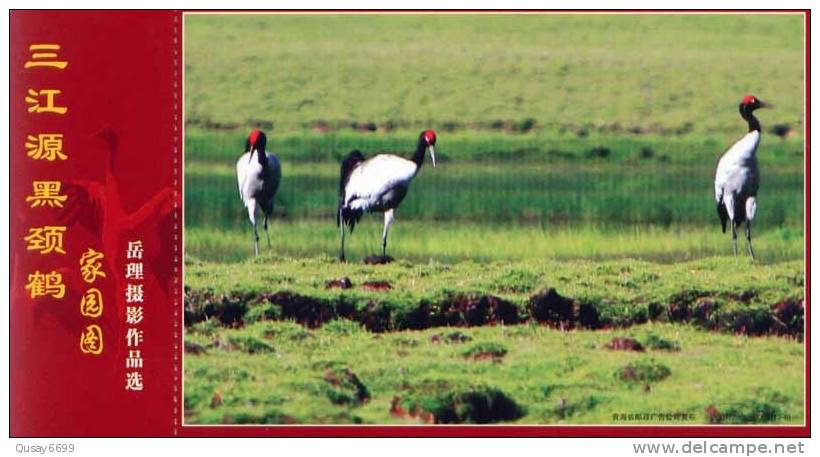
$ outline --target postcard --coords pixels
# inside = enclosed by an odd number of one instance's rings
[[[218,437],[687,436],[807,437],[809,433],[808,230],[809,11],[307,11],[15,11],[10,13],[10,431],[12,437]]]

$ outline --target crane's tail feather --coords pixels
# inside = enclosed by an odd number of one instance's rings
[[[350,233],[352,233],[355,226],[358,221],[359,221],[363,214],[363,210],[359,209],[355,209],[343,206],[342,206],[341,202],[336,216],[337,227],[338,226],[343,223],[349,227]]]
[[[729,216],[725,206],[722,201],[717,203],[717,212],[720,219],[721,224],[723,233],[726,233],[726,229]]]
[[[337,209],[336,218],[337,227],[343,223],[349,227],[351,234],[358,220],[362,217],[363,209],[356,209],[345,206],[346,185],[353,170],[365,160],[364,155],[359,150],[352,150],[342,161],[340,171],[339,198],[339,205]]]
[[[365,160],[364,156],[359,150],[353,150],[342,160],[340,172],[340,187],[339,192],[340,198],[344,198],[345,188],[351,173],[355,167]]]

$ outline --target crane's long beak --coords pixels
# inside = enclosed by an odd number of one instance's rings
[[[775,107],[775,106],[771,104],[758,99],[760,109],[761,108],[769,108],[771,109]]]
[[[430,145],[428,147],[431,157],[432,161],[432,164],[435,169],[436,166],[436,162],[434,146]]]

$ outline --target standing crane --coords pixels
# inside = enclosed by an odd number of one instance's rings
[[[340,197],[337,215],[337,224],[340,230],[340,260],[345,261],[344,241],[346,224],[351,232],[364,213],[377,212],[384,212],[384,226],[382,240],[382,260],[387,261],[386,251],[388,232],[394,220],[394,210],[405,197],[410,183],[420,170],[423,164],[426,151],[430,153],[434,168],[436,135],[433,130],[424,130],[419,136],[415,153],[410,160],[393,154],[379,154],[368,159],[359,151],[353,151],[342,161],[340,177]]]
[[[271,216],[273,209],[274,198],[281,180],[281,168],[278,158],[272,154],[266,154],[266,136],[260,129],[253,129],[246,140],[245,152],[238,160],[236,164],[238,185],[240,197],[246,207],[254,232],[254,243],[255,255],[259,256],[259,237],[257,228],[256,213],[257,207],[261,209],[264,215],[264,226],[268,244],[270,248],[270,239],[268,229],[268,220]]]
[[[748,252],[752,259],[755,259],[751,237],[751,223],[756,213],[756,196],[759,186],[760,176],[756,154],[761,134],[759,122],[753,113],[756,109],[767,107],[766,103],[751,95],[746,95],[739,106],[740,115],[748,124],[749,131],[723,154],[718,163],[715,176],[715,197],[717,205],[717,210],[722,226],[723,234],[728,221],[731,225],[734,253],[737,257],[737,228],[746,221],[746,233]]]

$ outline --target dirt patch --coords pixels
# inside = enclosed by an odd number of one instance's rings
[[[216,294],[209,290],[195,291],[186,288],[184,300],[184,322],[186,326],[209,319],[217,319],[223,326],[240,327],[244,324],[243,318],[247,310],[247,303],[253,294],[230,293]]]
[[[312,123],[311,128],[312,131],[318,133],[327,133],[333,130],[333,128],[330,123],[324,120],[317,120]]]
[[[605,325],[600,321],[599,312],[595,305],[588,303],[581,303],[577,308],[578,312],[577,320],[579,325],[585,328],[592,329],[598,329],[603,327]]]
[[[713,424],[717,424],[721,423],[721,414],[719,410],[713,405],[709,405],[705,410],[706,415],[708,423]]]
[[[218,407],[222,405],[222,397],[219,392],[214,392],[209,407],[213,409]]]
[[[309,328],[315,328],[332,319],[339,317],[335,309],[331,305],[324,301],[314,298],[285,291],[267,295],[264,298],[271,303],[277,305],[281,308],[281,315],[284,320],[291,319]]]
[[[462,357],[476,361],[489,360],[496,362],[500,362],[508,352],[507,348],[499,343],[487,342],[481,343],[472,346],[461,353]]]
[[[385,281],[369,281],[362,284],[361,288],[370,291],[387,291],[393,288],[389,282]]]
[[[674,302],[669,304],[667,311],[667,315],[670,322],[684,322],[690,320],[692,316],[690,305],[688,302]]]
[[[241,335],[229,335],[227,339],[227,343],[224,345],[227,350],[239,350],[251,354],[267,353],[274,352],[274,347],[269,343],[264,340],[251,335]]]
[[[770,333],[774,324],[774,320],[770,309],[759,306],[757,307],[751,307],[735,309],[729,311],[721,314],[718,318],[718,322],[721,328],[734,333],[756,336],[760,336]]]
[[[634,351],[639,352],[643,352],[644,348],[641,343],[637,340],[633,338],[625,337],[616,337],[606,344],[606,348],[613,350]]]
[[[661,381],[671,375],[671,370],[666,366],[652,359],[632,362],[616,371],[616,377],[623,381],[631,383],[642,383],[645,385],[655,382]]]
[[[561,329],[583,328],[594,329],[631,326],[652,319],[693,324],[704,329],[757,336],[769,334],[786,335],[802,339],[804,330],[804,300],[800,297],[788,297],[770,305],[759,302],[759,294],[754,291],[719,293],[697,290],[685,290],[664,301],[648,303],[613,303],[606,299],[575,299],[563,296],[551,287],[532,295],[524,307],[494,295],[466,292],[449,292],[441,298],[421,298],[415,303],[396,302],[376,297],[351,297],[346,295],[314,297],[285,290],[273,293],[215,293],[208,289],[195,291],[185,288],[185,325],[190,327],[207,320],[223,327],[238,328],[253,322],[291,320],[313,329],[335,318],[345,318],[357,321],[373,332],[453,326],[477,326],[500,323],[516,324],[529,319]],[[371,281],[361,284],[360,289],[373,292],[393,291],[393,285],[386,281]],[[327,281],[326,288],[342,288],[353,287],[348,277]]]
[[[475,326],[498,323],[513,324],[519,322],[518,309],[514,304],[498,297],[490,295],[466,294],[450,294],[438,306],[438,312],[433,318],[434,323],[438,325],[450,325],[455,326],[460,325]]]
[[[793,335],[802,341],[804,331],[804,316],[805,300],[786,299],[772,306],[773,318],[775,323],[774,327],[774,331],[779,334],[784,334]]]
[[[734,299],[743,303],[749,303],[758,296],[758,292],[755,290],[746,290],[738,294],[727,294],[727,297]]]
[[[645,344],[647,348],[654,350],[672,351],[673,352],[680,351],[680,345],[678,342],[666,339],[659,336],[651,332],[645,339]]]
[[[530,297],[528,309],[532,318],[541,323],[546,323],[562,329],[573,328],[576,318],[576,308],[574,300],[562,296],[553,288],[549,288]]]
[[[363,404],[371,398],[368,389],[360,380],[354,372],[347,368],[331,368],[326,371],[324,378],[326,385],[325,392],[330,401],[336,404],[343,404],[357,406]]]
[[[701,326],[709,328],[714,326],[714,317],[719,307],[715,301],[707,299],[702,299],[695,304],[692,311],[692,319]]]
[[[184,352],[187,354],[198,355],[204,353],[206,350],[204,346],[200,344],[188,341],[184,341]]]
[[[359,321],[368,331],[379,333],[391,330],[395,330],[393,319],[393,311],[392,307],[377,301],[371,299],[366,306],[358,311],[355,316],[355,320]]]
[[[389,256],[369,255],[371,256],[367,256],[363,259],[363,263],[370,265],[382,265],[391,263],[395,260],[393,257]]]
[[[325,288],[328,289],[334,288],[345,289],[349,289],[353,287],[353,285],[350,279],[346,277],[338,279],[330,280],[325,283]]]
[[[671,295],[668,299],[669,303],[690,305],[696,302],[698,299],[715,295],[715,294],[709,291],[702,290],[696,289],[686,289]]]
[[[473,338],[459,331],[453,331],[446,333],[442,334],[442,333],[432,335],[429,339],[430,342],[435,344],[440,343],[459,344],[471,341]]]
[[[426,424],[435,424],[435,416],[431,413],[423,410],[417,405],[410,411],[409,411],[401,406],[401,397],[394,397],[391,403],[390,413],[392,416],[404,419],[414,419]]]
[[[397,417],[413,418],[429,424],[482,424],[512,421],[524,416],[526,411],[504,392],[494,387],[479,385],[451,386],[448,382],[438,381],[427,381],[394,398],[391,404],[390,413]]]
[[[352,127],[356,130],[360,132],[374,132],[379,128],[375,122],[356,122]]]

